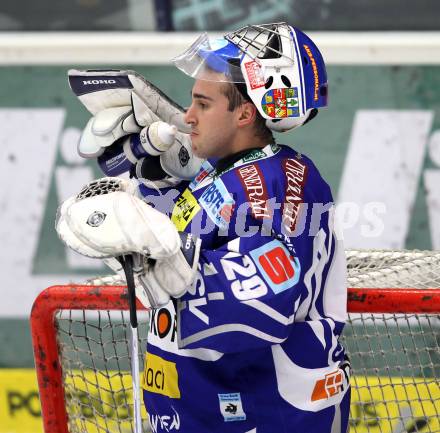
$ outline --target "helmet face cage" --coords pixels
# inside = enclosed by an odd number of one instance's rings
[[[224,38],[237,46],[240,51],[245,54],[253,60],[260,64],[259,59],[266,58],[282,58],[294,65],[294,60],[293,56],[283,52],[282,50],[273,43],[278,38],[285,38],[287,43],[291,41],[288,35],[289,27],[287,23],[275,23],[256,25],[249,25],[232,32],[225,34]],[[284,29],[284,31],[279,30]]]
[[[282,132],[303,124],[313,109],[327,106],[327,77],[324,62],[321,54],[316,46],[306,34],[284,22],[255,25],[249,25],[225,34],[223,39],[209,40],[206,34],[181,55],[174,59],[176,66],[188,75],[201,79],[239,83],[245,83],[248,95],[260,113],[266,120],[266,125],[271,129]],[[189,59],[198,66],[188,66]]]

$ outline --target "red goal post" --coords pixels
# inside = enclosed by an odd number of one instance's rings
[[[104,366],[99,366],[99,361],[87,361],[82,355],[93,356],[107,343],[94,335],[95,331],[122,321],[124,329],[128,327],[128,316],[115,319],[111,314],[128,310],[126,288],[122,286],[92,286],[71,285],[50,287],[42,292],[35,301],[31,315],[31,325],[35,360],[45,433],[127,431],[130,420],[130,406],[131,382],[123,381],[122,376],[130,377],[129,367],[120,372]],[[416,407],[419,412],[414,421],[420,427],[440,415],[440,391],[436,392],[436,376],[440,371],[440,353],[437,323],[440,316],[440,288],[421,289],[409,288],[350,288],[348,292],[348,309],[350,313],[350,320],[347,326],[348,336],[353,340],[349,348],[354,368],[353,398],[351,427],[353,432],[369,431],[369,426],[381,424],[381,430],[371,428],[371,431],[393,431],[386,428],[407,419],[408,415],[395,408],[402,394],[417,401],[409,402],[409,407]],[[416,341],[422,329],[429,341],[428,362],[420,361],[420,354],[414,358],[419,365],[406,361],[399,362],[397,372],[403,371],[400,377],[396,372],[385,375],[379,372],[380,367],[386,372],[397,371],[393,361],[384,366],[373,365],[370,369],[358,366],[379,353],[382,358],[378,363],[387,363],[386,351],[377,340],[384,338],[385,344],[393,339],[409,341],[415,347],[402,347],[402,352],[409,351],[419,352],[421,346]],[[384,321],[391,320],[394,324],[360,336],[356,328],[363,330],[377,326],[377,320]],[[407,323],[416,320],[416,332],[403,331],[400,322]],[[118,354],[117,346],[122,343],[116,336],[110,344],[116,347],[107,360]],[[367,340],[367,353],[357,346],[362,343],[362,337]],[[72,357],[82,356],[80,361],[65,360],[67,352]],[[390,328],[397,323],[399,330],[393,338]],[[88,343],[73,343],[74,339],[88,339]],[[91,327],[89,333],[79,330],[78,323],[84,328]],[[130,356],[127,343],[123,350],[126,358]],[[88,319],[86,312],[94,312],[99,315]],[[116,377],[120,383],[118,389],[111,381]],[[69,335],[69,342],[63,341],[63,332]],[[424,431],[440,431],[440,426],[431,426],[437,430],[419,430]],[[366,392],[368,401],[360,401]],[[381,398],[386,408],[380,410]],[[108,394],[113,392],[118,396],[109,398]],[[145,311],[144,307],[138,302],[138,308]],[[373,402],[379,402],[377,407],[372,406]],[[67,319],[62,317],[63,313],[69,315]],[[390,393],[394,396],[388,402]],[[146,342],[141,341],[141,348]],[[112,329],[112,339],[115,333]]]
[[[113,286],[68,285],[64,286],[52,286],[41,292],[33,304],[30,320],[35,362],[42,412],[44,429],[45,433],[69,433],[62,363],[60,356],[56,319],[56,313],[63,310],[106,311],[128,311],[128,294],[125,286]],[[147,310],[138,300],[137,305],[137,310]]]

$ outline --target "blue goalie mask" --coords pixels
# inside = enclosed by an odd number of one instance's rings
[[[327,76],[324,61],[318,48],[305,33],[285,23],[272,23],[268,24],[247,26],[226,34],[221,39],[210,39],[205,32],[183,53],[173,60],[174,64],[186,74],[194,78],[215,81],[221,81],[245,84],[247,94],[265,120],[267,127],[278,132],[287,131],[303,124],[315,114],[318,108],[327,106]]]

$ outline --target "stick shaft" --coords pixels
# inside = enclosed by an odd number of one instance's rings
[[[138,347],[138,335],[137,328],[138,324],[137,320],[136,303],[135,287],[133,269],[133,255],[127,255],[120,258],[120,262],[122,263],[127,283],[128,298],[130,315],[131,332],[130,336],[131,344],[131,372],[132,378],[133,398],[134,420],[134,429],[135,433],[142,433],[141,409],[140,398],[140,379],[139,370]]]
[[[135,433],[142,433],[141,409],[140,396],[140,380],[139,369],[138,346],[138,337],[137,328],[131,327],[131,346],[132,350],[131,359],[132,383],[133,389],[133,398],[134,418],[135,422],[134,425],[135,429]]]
[[[136,303],[135,287],[133,269],[133,259],[132,255],[125,255],[123,261],[123,265],[127,283],[128,296],[130,316],[130,321],[132,328],[137,328],[138,324],[137,320]]]

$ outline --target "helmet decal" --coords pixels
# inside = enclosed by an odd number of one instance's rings
[[[317,108],[327,106],[327,76],[324,61],[320,52],[312,40],[302,32],[296,31],[299,50],[303,66],[304,79],[306,83],[305,90],[305,99],[308,107]]]
[[[270,118],[279,119],[289,117],[298,117],[300,114],[298,104],[298,88],[281,88],[279,89],[272,89],[266,92],[262,98],[261,105],[263,110]]]
[[[266,80],[264,79],[264,75],[260,65],[257,61],[253,60],[254,61],[245,62],[244,65],[249,84],[252,90],[265,86]]]

